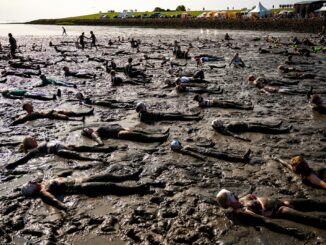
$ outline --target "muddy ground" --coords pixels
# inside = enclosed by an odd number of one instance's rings
[[[85,123],[79,122],[52,121],[44,119],[16,126],[9,126],[15,117],[23,115],[21,105],[25,100],[11,100],[0,97],[0,139],[1,143],[10,142],[21,142],[26,135],[33,135],[40,141],[51,141],[58,140],[67,144],[90,145],[95,143],[81,136],[80,129],[85,126],[96,127],[114,122],[126,127],[135,127],[139,129],[164,131],[170,127],[170,139],[164,144],[140,144],[127,141],[105,140],[106,145],[128,145],[127,150],[120,150],[110,154],[84,154],[106,158],[110,164],[74,161],[51,156],[35,159],[19,167],[11,174],[3,171],[0,184],[0,238],[2,244],[170,244],[322,244],[326,242],[325,231],[284,220],[277,220],[281,224],[315,234],[310,239],[301,240],[273,232],[263,227],[252,227],[235,220],[230,212],[220,209],[214,196],[222,187],[241,194],[252,188],[256,195],[280,198],[309,198],[325,200],[325,192],[302,184],[300,180],[271,159],[272,154],[289,160],[292,155],[304,153],[313,169],[325,167],[326,145],[326,117],[312,112],[305,96],[292,96],[276,94],[268,96],[249,86],[245,79],[251,73],[268,77],[281,78],[276,68],[286,60],[285,56],[273,54],[258,54],[258,48],[272,46],[263,39],[268,33],[256,32],[231,32],[231,36],[235,39],[232,43],[241,49],[235,50],[228,47],[223,40],[224,32],[204,32],[188,30],[184,32],[162,31],[156,30],[152,32],[132,29],[128,32],[124,28],[125,38],[133,37],[142,41],[139,53],[131,49],[129,43],[118,43],[115,48],[100,47],[98,51],[94,49],[79,50],[71,43],[60,48],[73,51],[79,63],[63,62],[40,69],[50,78],[75,82],[79,88],[62,88],[62,97],[50,102],[32,101],[36,110],[62,109],[83,110],[88,109],[73,100],[77,91],[98,98],[146,102],[150,110],[161,111],[199,112],[205,117],[199,122],[163,122],[152,124],[140,123],[135,110],[111,109],[95,106],[95,115],[86,119]],[[165,79],[170,77],[167,66],[161,67],[160,61],[148,60],[156,65],[145,72],[153,75],[152,83],[142,86],[131,86],[111,87],[109,76],[101,63],[88,61],[85,55],[104,58],[109,60],[113,57],[120,66],[124,65],[129,57],[133,57],[137,62],[145,53],[152,56],[163,55],[172,57],[171,47],[167,47],[177,39],[185,49],[190,41],[194,47],[190,52],[191,56],[204,53],[225,57],[226,62],[213,62],[218,65],[227,64],[225,69],[211,69],[205,64],[204,69],[210,87],[220,87],[224,89],[224,93],[215,97],[243,101],[251,101],[255,106],[253,111],[226,110],[222,109],[200,109],[193,100],[194,94],[177,95],[173,89],[162,89]],[[46,205],[39,199],[26,199],[19,195],[21,185],[33,179],[42,177],[44,181],[53,179],[64,173],[72,178],[110,171],[115,174],[131,173],[140,168],[144,168],[138,183],[146,183],[154,180],[166,182],[166,188],[152,188],[152,194],[123,197],[107,196],[92,198],[85,196],[65,196],[61,198],[69,210],[65,214]],[[216,118],[252,121],[283,121],[284,126],[293,125],[291,133],[282,135],[245,134],[252,142],[245,142],[221,135],[213,131],[210,123]],[[215,142],[215,148],[242,154],[251,148],[254,157],[262,158],[263,162],[249,163],[232,163],[209,158],[204,162],[172,152],[170,148],[170,141],[176,137],[185,144],[194,145],[199,142]],[[78,36],[60,37],[22,36],[17,39],[22,55],[52,61],[60,59],[61,55],[48,45],[51,40],[55,45],[63,41],[74,41]],[[309,90],[312,85],[316,91],[326,88],[325,54],[318,53],[308,57],[294,57],[295,61],[299,60],[314,63],[300,67],[312,69],[317,76],[314,80],[301,80],[296,88]],[[9,76],[7,82],[0,84],[1,91],[7,88],[20,88],[29,89],[40,80],[36,75],[29,79]],[[95,80],[63,78],[62,66],[69,66],[71,70],[85,70],[98,74]],[[1,166],[23,156],[18,146],[4,146],[0,148]],[[237,51],[248,67],[241,69],[229,67],[228,62]],[[108,39],[116,40],[118,35],[108,36],[96,33],[100,44],[107,46]],[[32,90],[55,94],[58,87],[48,86]],[[271,33],[286,42],[291,33]],[[192,59],[184,69],[190,71],[196,70],[196,62]],[[111,55],[121,49],[131,51],[131,55]],[[31,51],[32,42],[42,47],[42,51]],[[0,67],[8,67],[8,60],[0,60]],[[85,170],[77,170],[76,166],[93,166]],[[3,45],[7,43],[6,37],[0,37]],[[251,41],[255,36],[261,40]],[[299,34],[300,39],[307,35]],[[182,65],[184,60],[178,60]]]

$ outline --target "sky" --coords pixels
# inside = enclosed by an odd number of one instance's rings
[[[237,9],[246,7],[250,8],[258,3],[259,0],[119,0],[49,0],[0,0],[0,22],[11,21],[26,21],[44,18],[57,18],[75,16],[96,13],[100,11],[104,12],[110,10],[121,11],[125,9],[136,9],[139,11],[151,11],[156,7],[174,9],[179,5],[184,5],[192,10],[200,10],[204,8],[207,10],[220,10],[225,9],[228,7]],[[289,4],[297,2],[299,0],[261,0],[262,4],[269,8],[274,4],[276,8],[280,4]]]

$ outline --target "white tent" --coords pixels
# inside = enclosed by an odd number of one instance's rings
[[[270,16],[271,14],[271,10],[269,10],[262,5],[260,1],[258,5],[256,5],[256,7],[248,13],[250,14],[248,15],[257,14],[261,17],[263,17]]]
[[[326,4],[323,4],[325,5],[321,8],[315,11],[316,12],[324,12],[325,14],[326,10]]]

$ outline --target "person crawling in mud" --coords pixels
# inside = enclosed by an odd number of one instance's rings
[[[148,76],[142,71],[138,70],[133,67],[134,65],[132,63],[133,59],[131,58],[132,57],[128,58],[128,61],[124,68],[124,72],[127,77],[133,78],[140,77],[145,78]]]
[[[104,145],[102,139],[116,139],[133,141],[135,142],[152,143],[156,142],[161,143],[165,142],[169,136],[169,130],[163,133],[152,133],[144,131],[127,128],[123,128],[120,124],[113,124],[111,125],[99,127],[96,131],[90,128],[84,128],[82,131],[82,135],[91,139],[98,143],[100,145]]]
[[[240,59],[239,53],[236,53],[229,64],[230,67],[233,63],[234,67],[243,67],[241,68],[245,67],[245,64],[241,58]]]
[[[200,113],[192,114],[183,114],[178,112],[174,113],[170,113],[152,112],[148,112],[145,103],[141,102],[139,102],[136,106],[136,112],[139,113],[139,117],[141,122],[147,122],[168,121],[198,121],[202,119],[204,117],[199,116]]]
[[[22,77],[27,78],[31,78],[31,76],[37,76],[41,75],[41,70],[38,70],[37,72],[33,70],[15,71],[17,70],[3,70],[5,71],[1,71],[1,77],[14,76]]]
[[[257,83],[262,83],[263,85],[276,86],[283,86],[298,85],[299,83],[299,81],[291,82],[280,80],[279,80],[272,78],[267,78],[263,76],[257,76],[252,74],[248,76],[247,80],[250,85],[257,85]]]
[[[25,197],[34,198],[39,197],[45,203],[60,210],[65,211],[69,210],[64,204],[64,203],[56,198],[57,195],[85,195],[93,197],[107,195],[125,196],[138,194],[141,195],[148,194],[151,185],[157,186],[154,183],[139,184],[134,186],[121,185],[117,184],[126,181],[138,181],[142,170],[139,171],[128,175],[113,175],[109,173],[99,174],[101,175],[94,175],[89,177],[70,179],[60,178],[52,180],[47,183],[40,183],[36,181],[30,181],[21,188],[21,192]]]
[[[99,106],[106,107],[114,109],[119,108],[129,109],[134,108],[134,103],[133,101],[129,102],[125,102],[119,101],[113,99],[103,100],[96,100],[89,97],[85,97],[81,92],[76,93],[76,97],[81,105],[92,106],[94,105]]]
[[[311,93],[309,93],[307,94],[309,101],[310,105],[312,106],[312,110],[317,112],[321,114],[326,114],[326,105],[323,101],[321,97],[319,95],[315,94],[311,96]]]
[[[56,100],[56,96],[55,94],[51,96],[41,92],[32,92],[25,90],[19,89],[16,89],[12,90],[5,90],[1,92],[2,96],[9,99],[25,99],[23,98],[34,99],[38,100],[47,101]]]
[[[281,65],[279,66],[278,67],[278,71],[280,71],[282,73],[298,72],[306,72],[311,70],[309,70],[299,69],[294,67],[290,67],[282,65]]]
[[[73,83],[62,81],[57,80],[49,79],[44,75],[41,75],[40,78],[41,79],[41,83],[33,87],[43,87],[49,85],[62,86],[66,87],[70,87],[77,88],[77,85]]]
[[[244,222],[257,223],[278,232],[294,236],[300,238],[306,238],[305,234],[296,229],[288,228],[273,222],[270,218],[285,219],[326,230],[326,219],[321,216],[317,217],[304,212],[314,211],[325,212],[326,210],[326,203],[321,201],[317,201],[309,199],[274,199],[266,197],[261,197],[251,194],[244,195],[239,197],[235,194],[223,188],[217,195],[217,200],[220,206],[225,209],[231,208],[236,217],[242,218]]]
[[[9,65],[14,68],[17,69],[25,69],[36,70],[40,70],[40,66],[39,65],[29,64],[24,62],[16,61],[8,61]]]
[[[224,135],[229,136],[246,141],[250,141],[250,140],[239,135],[237,133],[252,132],[267,134],[284,134],[289,133],[292,127],[280,128],[282,121],[280,123],[274,124],[267,124],[256,122],[248,122],[234,121],[229,123],[225,123],[221,120],[216,119],[212,122],[212,126],[215,131]]]
[[[296,156],[292,158],[291,159],[290,164],[287,162],[279,158],[275,157],[273,159],[278,161],[279,162],[285,167],[287,168],[302,179],[302,182],[308,185],[314,186],[319,188],[326,189],[326,173],[325,169],[321,169],[318,173],[313,170],[306,161],[303,156]]]
[[[204,87],[198,88],[194,88],[180,83],[182,82],[178,81],[176,82],[176,86],[175,88],[177,93],[192,93],[201,94],[205,93],[212,94],[221,94],[225,91],[219,87],[216,89],[208,88],[210,89],[208,89]]]
[[[119,148],[118,147],[112,146],[107,147],[89,146],[84,146],[66,145],[60,142],[48,142],[38,145],[37,140],[33,137],[26,137],[23,141],[21,148],[26,154],[25,156],[21,158],[16,161],[9,163],[4,167],[7,169],[14,169],[19,166],[25,164],[32,159],[38,158],[39,157],[43,157],[50,154],[53,154],[62,158],[67,159],[77,160],[84,161],[104,161],[99,158],[94,158],[82,156],[77,152],[86,152],[107,153],[111,153]]]
[[[250,157],[251,151],[250,149],[242,156],[230,153],[219,151],[216,149],[208,149],[200,147],[196,147],[187,145],[184,148],[179,140],[173,140],[170,145],[172,151],[185,155],[191,156],[195,158],[200,160],[205,161],[207,157],[211,157],[214,158],[231,162],[236,162],[247,163],[250,161]]]
[[[96,74],[84,72],[76,71],[70,71],[70,70],[66,65],[64,68],[63,66],[64,75],[67,77],[71,77],[82,78],[87,79],[96,78]]]
[[[92,109],[86,112],[61,111],[57,111],[53,110],[45,112],[35,112],[32,103],[28,102],[29,103],[24,103],[22,108],[28,113],[24,116],[15,120],[11,125],[14,126],[20,124],[22,124],[29,121],[33,121],[38,119],[42,119],[46,118],[52,120],[76,121],[80,121],[84,122],[85,120],[85,116],[89,116],[93,115],[94,111],[94,109]],[[71,117],[82,117],[82,119],[76,119]]]
[[[111,82],[112,86],[121,86],[125,84],[134,85],[144,85],[146,83],[150,82],[150,80],[144,78],[142,79],[137,79],[135,78],[131,80],[123,80],[121,77],[117,76],[115,70],[111,70],[110,74],[111,76]]]
[[[249,110],[253,110],[254,106],[250,103],[251,104],[241,104],[241,103],[228,100],[223,100],[215,98],[208,100],[204,100],[204,98],[200,95],[195,95],[194,99],[193,100],[198,102],[198,106],[202,108],[212,108],[214,107],[219,108],[230,109]]]

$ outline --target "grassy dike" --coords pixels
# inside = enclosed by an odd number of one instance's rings
[[[32,21],[27,24],[65,25],[84,25],[107,26],[135,26],[140,27],[163,28],[202,28],[225,29],[246,30],[269,31],[285,31],[298,32],[317,33],[321,30],[323,25],[325,25],[325,20],[321,19],[281,19],[275,20],[270,18],[254,20],[250,19],[229,19],[225,20],[209,19],[179,19],[175,18],[161,19],[77,19],[44,19]]]

